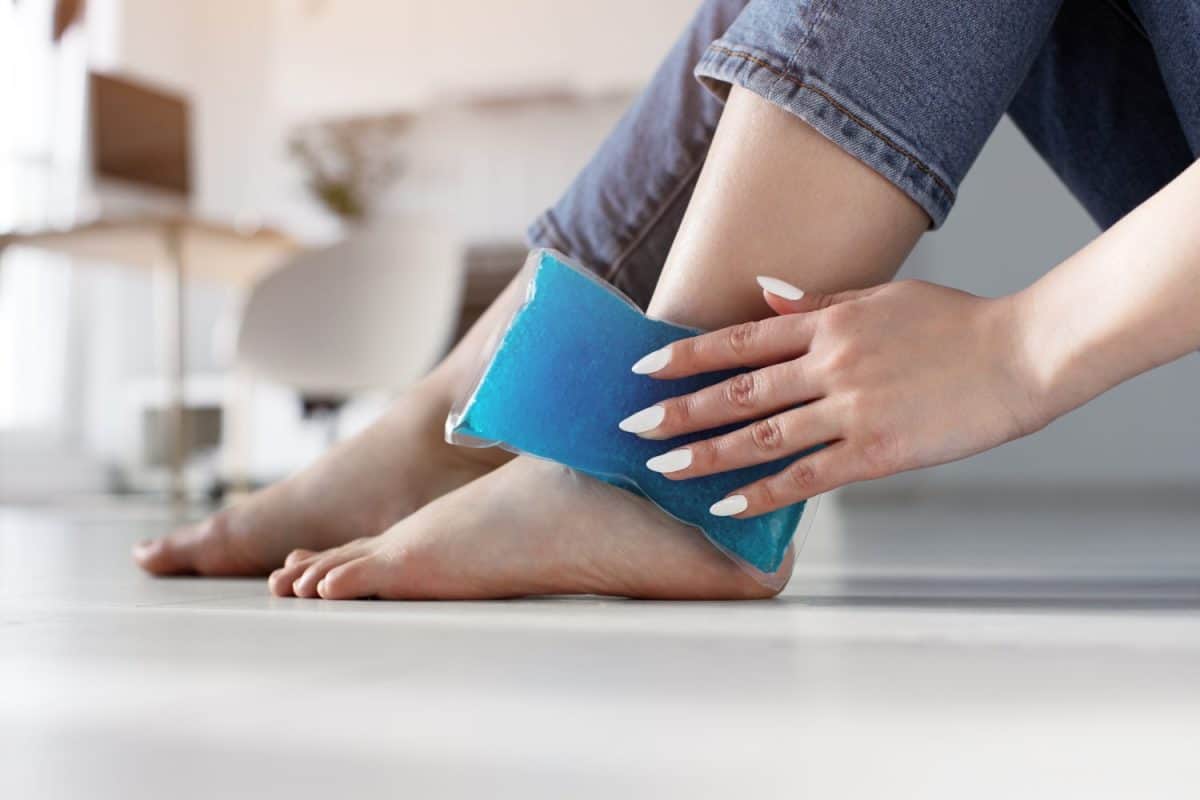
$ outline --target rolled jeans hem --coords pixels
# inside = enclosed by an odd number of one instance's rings
[[[906,194],[924,210],[931,220],[931,228],[938,228],[945,220],[955,200],[955,192],[949,181],[904,143],[904,139],[835,89],[811,78],[801,78],[774,63],[775,59],[752,48],[719,40],[709,46],[695,68],[695,75],[706,88],[722,99],[727,96],[730,84],[741,86],[803,120],[832,142],[871,168]]]

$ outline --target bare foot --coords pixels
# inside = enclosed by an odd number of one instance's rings
[[[263,575],[282,564],[286,555],[295,549],[323,550],[359,537],[376,534],[429,501],[472,480],[511,457],[499,449],[475,450],[450,446],[442,440],[443,425],[451,400],[427,381],[400,399],[384,418],[349,441],[340,444],[307,469],[282,482],[258,492],[198,524],[186,526],[163,538],[141,542],[134,549],[134,558],[141,567],[154,574]]]
[[[544,594],[599,594],[658,599],[753,599],[773,596],[776,592],[760,584],[712,546],[698,530],[671,519],[646,500],[554,464],[521,457],[430,504],[375,537],[353,541],[323,553],[295,552],[268,580],[276,595],[344,599],[375,597],[387,599],[484,599]],[[791,575],[790,556],[779,577]]]

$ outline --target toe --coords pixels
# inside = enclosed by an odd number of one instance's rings
[[[320,557],[321,553],[314,553],[309,555],[295,558],[289,557],[287,564],[271,573],[268,579],[268,585],[272,593],[281,597],[293,596],[294,592],[293,586],[296,581],[312,563]]]
[[[301,548],[293,550],[289,553],[284,563],[285,566],[290,566],[303,560],[309,560],[320,551],[314,551]]]
[[[148,539],[141,541],[134,545],[132,552],[135,562],[143,569],[153,574],[165,574],[166,563],[164,554],[165,544],[163,539]]]
[[[191,526],[179,530],[161,538],[139,542],[133,549],[133,556],[137,564],[146,571],[156,575],[194,574],[197,570],[196,565],[197,556],[204,539],[204,529],[198,526]]]
[[[265,574],[264,565],[244,550],[244,543],[232,535],[228,513],[219,512],[202,522],[184,527],[158,539],[140,542],[133,548],[133,557],[142,568],[155,575],[206,575],[249,576]]]
[[[319,582],[326,576],[329,571],[357,558],[363,554],[363,544],[356,541],[320,555],[310,562],[293,584],[293,591],[297,597],[304,597],[315,598],[320,596],[317,589]]]
[[[379,594],[379,582],[380,572],[378,556],[368,555],[350,561],[330,570],[318,584],[317,588],[321,597],[328,600],[347,600],[371,597]]]

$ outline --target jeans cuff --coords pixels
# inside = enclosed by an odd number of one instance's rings
[[[914,200],[930,216],[932,228],[940,227],[954,202],[955,194],[950,181],[917,155],[900,136],[831,87],[811,79],[802,79],[777,64],[776,59],[751,47],[719,40],[710,45],[695,68],[695,75],[703,85],[721,99],[726,98],[731,84],[743,87],[800,118],[842,149],[870,167]]]

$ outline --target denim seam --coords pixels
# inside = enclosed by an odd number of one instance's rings
[[[825,0],[824,4],[812,14],[812,21],[804,32],[786,63],[782,73],[777,70],[770,70],[778,75],[775,85],[768,90],[768,99],[773,102],[777,91],[785,76],[790,76],[801,53],[808,44],[817,28],[824,20],[832,4],[832,0]],[[721,49],[714,42],[711,47]]]
[[[935,183],[940,189],[946,193],[952,204],[956,198],[956,192],[933,170],[912,153],[892,140],[885,134],[860,117],[827,92],[779,69],[774,65],[751,54],[729,48],[713,43],[708,48],[724,55],[744,60],[761,67],[776,75],[781,80],[786,80],[799,89],[810,91],[819,96],[877,139],[892,150],[906,159]]]
[[[662,219],[704,164],[705,158],[701,157],[688,167],[681,176],[674,188],[666,194],[659,206],[628,244],[621,248],[613,263],[609,268],[605,277],[610,282],[614,281],[626,266],[627,260]],[[711,140],[712,132],[708,130],[706,139]]]

